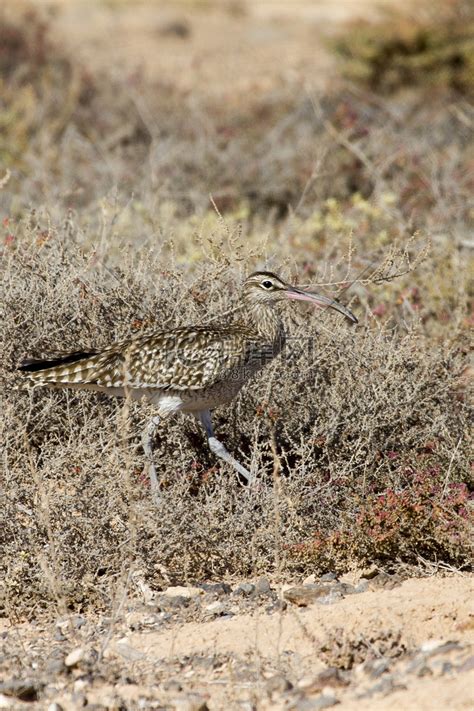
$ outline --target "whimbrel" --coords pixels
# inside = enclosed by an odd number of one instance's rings
[[[357,323],[356,317],[339,302],[322,295],[291,286],[273,273],[261,271],[250,275],[243,283],[239,318],[230,325],[208,325],[180,327],[131,338],[101,350],[76,351],[63,356],[46,359],[26,359],[19,367],[33,385],[87,389],[121,397],[128,396],[134,399],[145,399],[157,407],[158,415],[151,420],[141,438],[147,461],[153,497],[158,498],[159,482],[153,459],[153,441],[160,419],[179,411],[192,413],[203,425],[211,452],[229,464],[249,483],[251,478],[250,472],[237,461],[214,435],[210,412],[213,408],[230,402],[250,378],[280,353],[285,343],[285,331],[275,304],[285,299],[308,301],[321,308],[331,308],[341,313],[352,322]]]

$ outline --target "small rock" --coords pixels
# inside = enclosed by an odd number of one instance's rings
[[[186,596],[173,596],[161,595],[157,603],[160,610],[164,611],[169,610],[185,608],[189,606],[193,598]]]
[[[218,583],[203,583],[198,586],[206,593],[214,594],[220,596],[229,594],[233,591],[229,584],[222,582]]]
[[[331,590],[329,594],[325,596],[321,597],[317,599],[318,604],[324,605],[328,605],[333,604],[343,599],[344,595],[339,591],[335,590]]]
[[[290,708],[295,711],[320,711],[318,710],[329,708],[339,703],[336,697],[332,695],[321,694],[321,695],[315,698],[306,698],[300,699],[293,705]]]
[[[369,579],[369,589],[372,590],[384,589],[388,590],[393,589],[398,586],[402,584],[402,578],[398,575],[390,575],[384,572],[379,572],[378,574]],[[367,578],[367,575],[363,576]]]
[[[461,672],[465,672],[474,669],[474,655],[469,657],[458,667],[458,671]]]
[[[78,708],[85,707],[87,704],[87,697],[82,693],[76,693],[78,692],[71,694],[71,699],[74,705],[74,708]]]
[[[432,676],[433,674],[432,670],[430,668],[427,664],[423,664],[418,667],[418,668],[416,672],[416,675],[421,678],[428,676]]]
[[[87,688],[88,684],[87,680],[83,677],[81,677],[74,682],[73,687],[74,692],[78,693],[82,692]]]
[[[178,597],[191,598],[197,598],[205,593],[202,587],[173,586],[175,587],[169,587],[163,591],[162,595],[168,598]]]
[[[272,604],[265,608],[265,611],[269,614],[271,614],[275,612],[279,612],[284,611],[286,610],[288,606],[286,601],[281,599],[276,599]]]
[[[364,664],[364,669],[370,678],[377,679],[390,669],[390,664],[388,660],[383,658],[372,660]]]
[[[181,683],[177,680],[173,679],[169,679],[164,681],[161,686],[164,691],[173,692],[178,692],[182,691],[182,687]]]
[[[65,671],[66,667],[63,659],[52,659],[48,661],[46,667],[46,671],[50,674],[55,676]]]
[[[226,613],[227,610],[225,605],[221,601],[216,601],[209,604],[205,606],[206,615],[216,616],[220,616]]]
[[[267,692],[270,696],[274,694],[281,694],[293,688],[291,682],[282,675],[276,675],[269,678],[266,683],[266,688]]]
[[[75,667],[83,659],[85,655],[85,651],[83,647],[78,647],[70,652],[64,659],[64,664],[69,668]]]
[[[333,585],[332,589],[340,593],[345,596],[350,595],[355,593],[355,589],[354,585],[348,583],[342,582],[337,582]]]
[[[302,584],[304,585],[308,585],[315,584],[317,580],[315,573],[311,574],[306,578],[304,579]]]
[[[53,702],[47,707],[47,711],[63,711],[63,707],[58,703],[57,702]]]
[[[359,698],[370,697],[376,694],[382,693],[386,695],[395,691],[400,690],[404,690],[408,687],[402,683],[395,681],[391,676],[387,676],[386,678],[382,680],[377,684],[370,688],[366,693],[362,694]]]
[[[438,654],[445,653],[455,650],[462,649],[461,645],[456,641],[449,641],[439,640],[429,640],[423,643],[420,647],[420,651],[429,657],[433,656]]]
[[[257,582],[255,587],[255,591],[257,595],[266,595],[272,592],[271,586],[269,581],[265,578],[260,578]]]
[[[357,586],[355,587],[354,592],[356,594],[367,592],[369,589],[369,582],[366,578],[362,578],[359,582]]]
[[[303,586],[298,586],[290,588],[284,591],[283,595],[286,600],[298,606],[305,607],[315,602],[319,598],[328,595],[331,588],[329,584],[325,583],[319,584],[311,584]]]
[[[233,595],[239,595],[245,597],[249,597],[254,594],[256,588],[254,584],[248,583],[242,583],[233,591]]]
[[[3,695],[17,698],[23,701],[36,701],[39,693],[43,687],[43,684],[31,679],[17,679],[13,678],[4,682],[0,682],[0,694]]]
[[[320,577],[320,581],[323,582],[329,582],[337,580],[337,575],[333,572],[328,572]]]
[[[78,630],[86,624],[86,620],[83,616],[79,615],[75,615],[73,619],[73,624]]]
[[[335,667],[329,667],[314,677],[301,680],[299,687],[307,693],[314,693],[322,691],[325,687],[340,688],[348,686],[349,682],[341,671]]]
[[[136,662],[146,658],[146,654],[143,652],[134,648],[126,642],[122,641],[118,641],[114,647],[114,651],[118,654],[123,658],[131,662]]]
[[[204,698],[197,694],[190,694],[185,697],[180,698],[176,698],[172,700],[172,708],[176,711],[209,711],[207,704]]]
[[[361,573],[361,579],[363,579],[370,580],[378,575],[379,575],[379,571],[378,567],[374,564],[373,564],[368,567],[362,570]]]

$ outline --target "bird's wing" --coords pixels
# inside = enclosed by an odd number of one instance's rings
[[[241,330],[230,328],[197,327],[191,329],[187,328],[177,329],[167,332],[161,332],[148,337],[140,337],[129,344],[124,353],[125,359],[121,369],[128,374],[131,387],[184,390],[201,390],[229,377],[239,368],[245,365],[248,358],[248,342]]]
[[[183,328],[157,332],[116,343],[101,351],[88,351],[56,354],[44,359],[26,359],[19,367],[31,382],[40,385],[60,385],[116,387],[187,390],[199,390],[230,377],[248,361],[249,339],[241,330],[233,328],[218,328],[210,327]]]

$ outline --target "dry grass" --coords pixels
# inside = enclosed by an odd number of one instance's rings
[[[355,23],[350,32],[346,31],[334,44],[343,61],[343,70],[350,78],[382,93],[391,93],[414,86],[428,91],[449,89],[464,94],[472,96],[474,92],[474,9],[470,0],[456,0],[451,3],[436,2],[423,7],[418,17],[400,15],[395,13],[384,22],[372,25],[363,22]]]
[[[45,43],[44,62],[34,61],[37,34],[22,39],[33,44],[20,63],[31,72],[3,69],[1,81],[13,112],[23,111],[23,122],[9,121],[6,161],[11,171],[0,192],[1,234],[0,352],[3,414],[0,425],[4,485],[1,492],[2,604],[9,615],[32,615],[41,610],[113,607],[117,591],[137,574],[155,588],[167,583],[215,578],[343,569],[371,561],[388,567],[434,561],[462,567],[469,564],[468,511],[468,403],[466,392],[469,243],[473,109],[465,99],[429,103],[414,96],[398,103],[348,90],[321,97],[294,96],[290,85],[248,102],[238,117],[204,104],[177,96],[167,87],[150,91],[141,82],[116,96],[117,78],[96,77],[76,66],[64,51]],[[361,318],[355,330],[335,318],[295,308],[285,314],[291,335],[288,352],[244,391],[232,409],[216,412],[215,427],[231,450],[259,474],[260,490],[251,493],[213,460],[195,423],[183,417],[164,423],[157,438],[156,460],[164,476],[163,503],[157,513],[142,475],[140,432],[152,409],[85,393],[22,389],[14,367],[24,355],[102,345],[135,332],[212,318],[235,307],[240,277],[263,264],[341,295]],[[79,82],[58,82],[59,101],[69,107],[58,128],[49,94],[40,90],[58,64]],[[209,205],[210,191],[221,216]]]

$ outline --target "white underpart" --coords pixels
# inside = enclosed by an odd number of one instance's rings
[[[164,417],[173,413],[179,410],[183,404],[183,400],[180,396],[176,395],[163,395],[162,393],[158,393],[152,397],[148,396],[151,402],[159,407],[160,416]]]

